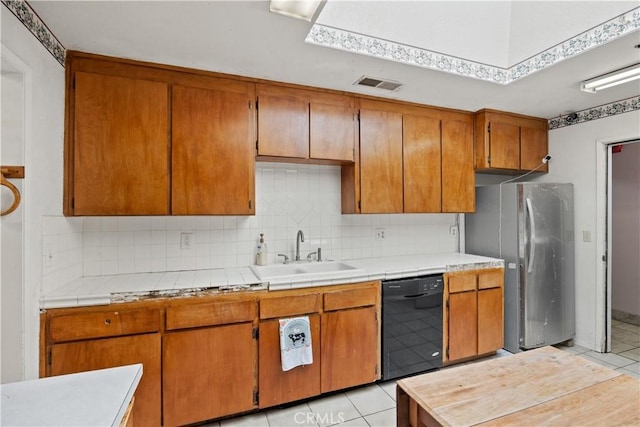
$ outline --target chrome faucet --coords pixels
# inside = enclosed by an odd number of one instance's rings
[[[303,230],[298,230],[296,240],[296,250],[295,261],[300,261],[300,243],[305,241],[304,240],[304,235],[302,231]]]

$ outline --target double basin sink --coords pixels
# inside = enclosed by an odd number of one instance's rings
[[[264,266],[251,266],[250,268],[259,279],[265,281],[276,281],[288,279],[294,280],[297,278],[301,279],[316,278],[320,279],[337,273],[348,274],[352,274],[364,271],[363,270],[346,263],[339,261],[329,261],[313,262],[301,261],[287,264],[275,264]]]

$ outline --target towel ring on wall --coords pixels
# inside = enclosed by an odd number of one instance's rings
[[[14,166],[2,166],[0,173],[0,185],[7,187],[13,194],[14,200],[10,207],[4,211],[0,212],[0,216],[8,215],[17,209],[19,205],[21,200],[21,196],[19,191],[16,186],[7,180],[6,177],[15,178],[24,178],[24,167]]]

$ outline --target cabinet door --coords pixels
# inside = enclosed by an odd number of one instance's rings
[[[275,319],[260,322],[259,355],[259,402],[261,409],[301,399],[320,395],[320,367],[321,363],[320,354],[320,315],[309,315],[313,356],[313,364],[294,368],[286,372],[282,371],[279,332],[279,321]]]
[[[403,209],[402,141],[402,114],[394,112],[367,110],[360,110],[360,137],[361,213],[401,213]]]
[[[543,157],[548,154],[548,134],[547,129],[526,127],[521,127],[520,164],[521,169],[526,171],[538,167],[542,161]],[[548,172],[548,164],[545,164],[536,171],[544,172]]]
[[[253,133],[253,110],[249,107],[253,96],[248,88],[246,93],[181,86],[174,86],[172,106],[172,213],[180,215],[209,214],[251,214],[255,212],[254,200],[255,172],[255,153]]]
[[[309,101],[292,96],[258,95],[258,156],[271,156],[301,158],[305,159],[309,157]]]
[[[495,351],[503,347],[503,292],[501,287],[478,291],[478,355]]]
[[[449,294],[448,307],[448,360],[451,361],[477,355],[477,333],[478,329],[477,304],[476,291],[464,292]]]
[[[475,212],[475,181],[473,143],[473,125],[469,122],[454,120],[442,120],[442,212]]]
[[[311,158],[343,161],[348,162],[354,162],[354,137],[355,133],[354,124],[354,114],[353,107],[348,107],[318,103],[312,102],[310,105],[310,142],[309,153]]]
[[[75,74],[75,95],[73,99],[73,129],[66,130],[73,133],[73,147],[72,176],[67,176],[67,190],[71,197],[71,207],[64,206],[72,215],[160,215],[169,213],[169,152],[168,85],[160,82],[81,72]]]
[[[516,125],[495,121],[490,122],[490,151],[491,167],[494,168],[520,170],[520,127]]]
[[[404,179],[404,212],[418,213],[423,212],[441,212],[441,143],[440,120],[432,118],[412,115],[403,115],[403,157]]]
[[[254,409],[253,394],[257,387],[257,379],[256,366],[257,354],[255,341],[252,337],[252,323],[242,323],[232,325],[166,333],[163,338],[163,404],[164,426],[173,426],[194,423]]]
[[[161,381],[160,360],[161,350],[160,346],[161,340],[160,333],[73,342],[52,345],[51,352],[51,375],[60,375],[132,364],[143,363],[143,374],[135,394],[135,404],[133,408],[133,417],[137,425],[146,426],[161,426]]]
[[[379,331],[375,307],[368,307],[355,309],[326,312],[322,315],[321,326],[322,341],[321,348],[321,389],[323,393],[372,382],[377,379],[377,362],[380,349],[379,344]]]

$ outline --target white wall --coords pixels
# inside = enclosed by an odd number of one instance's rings
[[[602,228],[604,219],[598,217],[599,202],[606,201],[604,189],[598,186],[597,177],[603,167],[600,153],[603,149],[603,143],[640,137],[640,113],[636,111],[556,129],[549,132],[549,153],[552,157],[549,174],[540,178],[541,181],[554,182],[570,182],[574,183],[576,262],[576,344],[595,350],[602,348],[603,313],[599,312],[604,300],[604,271],[602,258],[604,251],[602,247],[605,237]],[[583,241],[583,231],[589,232],[592,238],[590,242]]]
[[[23,182],[24,235],[24,344],[25,348],[24,379],[38,378],[39,308],[38,302],[42,292],[42,223],[44,215],[60,215],[62,210],[63,142],[64,92],[64,69],[23,25],[4,6],[0,6],[2,45],[7,48],[27,66],[25,109],[26,113],[25,146],[25,178]]]
[[[76,218],[46,217],[43,226],[45,254],[45,263],[43,284],[45,292],[50,292],[78,277],[99,275],[247,266],[255,263],[255,252],[260,233],[264,233],[269,250],[268,263],[278,262],[277,253],[283,253],[293,260],[297,231],[302,230],[306,239],[300,246],[301,258],[321,247],[324,259],[356,259],[395,255],[423,254],[456,251],[457,240],[449,234],[449,226],[455,224],[455,214],[341,215],[340,168],[336,166],[269,163],[258,163],[256,170],[256,216],[96,217]],[[192,249],[180,249],[180,236],[182,232],[192,233]],[[379,227],[385,230],[385,240],[376,240],[375,233]]]
[[[612,154],[612,248],[611,261],[612,265],[611,302],[611,309],[634,315],[640,316],[640,261],[640,207],[640,143],[623,145],[621,152]]]

